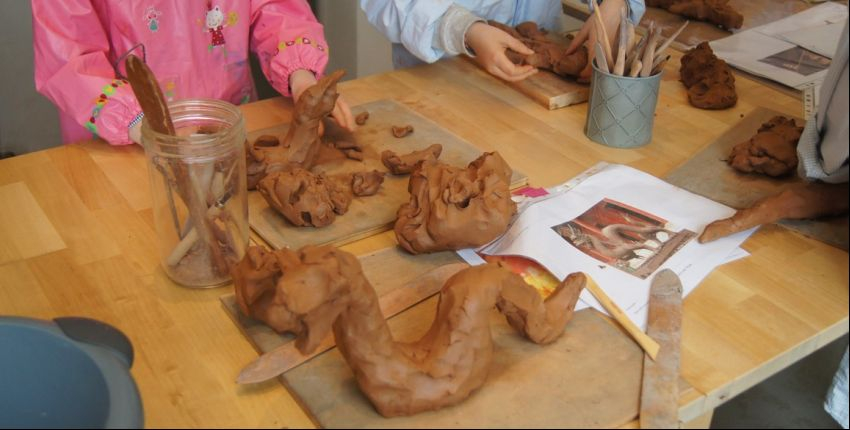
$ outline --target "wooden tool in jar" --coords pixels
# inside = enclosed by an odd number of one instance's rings
[[[639,77],[648,77],[659,73],[669,59],[669,55],[663,55],[666,50],[690,22],[686,20],[671,36],[662,42],[661,28],[650,22],[648,33],[638,41],[634,34],[634,27],[628,19],[625,8],[621,9],[616,51],[609,38],[598,10],[598,5],[594,5],[594,13],[599,35],[595,46],[591,47],[597,59],[597,65],[604,71],[618,76]]]
[[[178,162],[158,167],[165,178],[169,207],[176,232],[181,239],[165,262],[174,267],[183,258],[197,241],[201,241],[209,253],[213,272],[218,276],[226,276],[229,272],[229,264],[217,237],[226,237],[230,248],[235,248],[234,242],[236,238],[229,231],[222,234],[215,225],[214,219],[222,215],[220,205],[208,206],[208,201],[220,202],[227,192],[223,186],[217,187],[212,185],[218,181],[204,181],[187,166]],[[127,56],[126,67],[129,82],[145,116],[145,120],[150,128],[157,133],[170,136],[176,136],[176,131],[167,104],[157,81],[152,71],[140,58],[132,54]],[[180,225],[177,208],[172,193],[172,185],[185,204],[189,213],[189,223],[185,226]]]

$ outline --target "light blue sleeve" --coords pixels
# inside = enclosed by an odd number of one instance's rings
[[[361,0],[360,5],[370,23],[393,43],[400,43],[409,51],[422,60],[430,63],[438,60],[444,55],[443,51],[433,46],[433,42],[441,17],[454,2],[449,0],[432,0],[426,1],[404,0]]]
[[[636,25],[639,23],[646,10],[645,1],[643,0],[627,0],[629,8],[630,14],[629,19]],[[588,0],[582,0],[582,2],[587,3],[590,11],[592,11],[592,3]]]

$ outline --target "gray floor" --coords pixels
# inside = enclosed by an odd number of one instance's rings
[[[777,374],[733,399],[716,409],[712,422],[711,429],[782,428],[813,428],[836,429],[841,427],[822,409],[825,396],[848,342],[848,336],[845,335]]]

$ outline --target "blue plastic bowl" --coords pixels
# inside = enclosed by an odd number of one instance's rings
[[[129,340],[118,330],[106,324],[86,318],[60,318],[50,321],[16,317],[0,317],[0,428],[139,428],[143,426],[143,413],[141,401],[136,385],[129,371],[133,360],[133,351]]]

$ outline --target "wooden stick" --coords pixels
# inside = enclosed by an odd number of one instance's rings
[[[641,69],[642,65],[641,61],[636,59],[633,65],[629,74],[629,77],[637,77]]]
[[[642,60],[642,67],[640,75],[642,77],[649,77],[652,70],[652,66],[655,56],[655,49],[660,33],[660,28],[656,27],[654,22],[651,22],[649,39],[646,45]]]
[[[631,52],[627,54],[626,62],[630,65],[630,73],[639,73],[640,69],[638,67],[637,72],[634,72],[636,66],[640,61],[642,57],[643,50],[649,37],[642,36],[640,41],[636,45]]]
[[[659,344],[638,328],[627,316],[590,277],[588,277],[586,287],[597,300],[601,303],[603,307],[632,337],[654,361],[659,351]]]
[[[654,61],[652,68],[653,71],[659,68],[659,67],[662,63],[666,63],[672,57],[669,55],[665,56],[657,56]]]
[[[595,47],[595,53],[596,53],[595,57],[597,64],[598,68],[606,73],[610,73],[606,59],[603,50],[602,43],[597,40]]]
[[[620,9],[621,17],[619,31],[619,40],[617,50],[617,56],[613,72],[616,75],[622,76],[624,74],[626,51],[628,44],[629,44],[628,35],[627,21],[625,8],[624,7]]]
[[[605,58],[607,63],[613,66],[614,60],[612,54],[612,46],[603,21],[599,12],[599,5],[597,0],[592,0],[594,7],[594,14],[596,17],[597,23],[601,32],[604,42],[603,46],[605,54]]]
[[[656,57],[661,57],[664,52],[670,45],[680,34],[685,28],[688,25],[689,21],[685,21],[661,46],[657,49],[655,53]]]
[[[669,54],[664,60],[660,62],[655,66],[652,69],[651,75],[654,75],[658,73],[663,69],[670,58]]]

